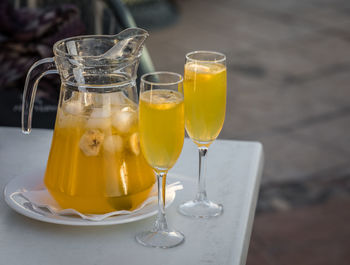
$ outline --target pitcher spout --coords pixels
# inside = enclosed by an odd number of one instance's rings
[[[149,35],[147,31],[143,29],[139,28],[129,28],[124,30],[118,34],[112,37],[116,44],[103,54],[101,56],[102,58],[115,59],[131,59],[140,56],[142,51],[143,46],[145,41]]]

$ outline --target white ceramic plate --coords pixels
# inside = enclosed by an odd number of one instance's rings
[[[22,176],[13,178],[6,186],[4,190],[5,201],[12,209],[21,214],[34,219],[45,222],[65,225],[82,226],[98,226],[120,224],[138,221],[147,218],[156,214],[158,210],[156,203],[150,204],[139,210],[133,213],[125,215],[112,216],[100,221],[93,221],[85,220],[77,216],[69,216],[55,215],[48,212],[39,211],[31,206],[26,199],[21,196],[18,196],[18,192],[26,190],[34,190],[44,186],[42,179],[43,173],[39,173],[28,176]],[[174,190],[167,193],[166,207],[170,206],[174,200],[176,192]]]

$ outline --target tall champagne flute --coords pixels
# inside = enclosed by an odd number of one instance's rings
[[[207,198],[205,185],[206,159],[208,148],[213,141],[218,137],[224,123],[226,106],[226,58],[224,54],[216,52],[206,51],[194,51],[186,55],[186,62],[184,72],[185,123],[187,133],[194,143],[198,146],[199,154],[199,169],[198,190],[195,199],[184,203],[179,206],[179,212],[184,215],[189,216],[206,218],[220,215],[223,211],[223,206],[210,201]]]
[[[142,232],[136,236],[137,241],[143,245],[152,247],[165,248],[173,247],[181,244],[184,240],[184,235],[180,232],[168,227],[165,214],[165,190],[166,176],[169,169],[173,167],[179,156],[182,150],[185,130],[184,119],[183,79],[181,75],[169,72],[157,72],[146,74],[141,77],[140,101],[139,106],[139,127],[141,148],[146,160],[154,170],[157,176],[158,194],[158,205],[159,209],[156,221],[153,227],[150,231]]]

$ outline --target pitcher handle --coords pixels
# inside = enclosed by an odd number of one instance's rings
[[[22,106],[22,114],[21,118],[22,128],[22,132],[25,134],[29,134],[31,131],[33,110],[35,98],[36,93],[38,84],[41,78],[49,74],[58,74],[58,73],[53,56],[52,58],[45,58],[38,61],[33,64],[29,70],[26,77],[24,89],[23,93]],[[41,67],[38,70],[37,67]],[[33,72],[34,68],[36,71]]]

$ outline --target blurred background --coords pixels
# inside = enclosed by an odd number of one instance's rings
[[[52,56],[52,46],[56,41],[73,35],[90,34],[114,34],[126,27],[136,25],[149,30],[150,36],[146,43],[149,56],[145,58],[140,71],[146,72],[152,69],[174,71],[183,73],[184,55],[193,50],[215,50],[227,54],[228,82],[227,115],[220,139],[261,141],[265,149],[266,161],[248,257],[247,265],[318,264],[350,264],[350,41],[350,0],[218,0],[214,1],[206,0],[79,0],[3,0],[0,4],[0,126],[20,126],[21,95],[23,88],[25,75],[32,63],[44,57]],[[40,82],[35,108],[34,127],[53,128],[59,88],[58,77],[52,76]]]

